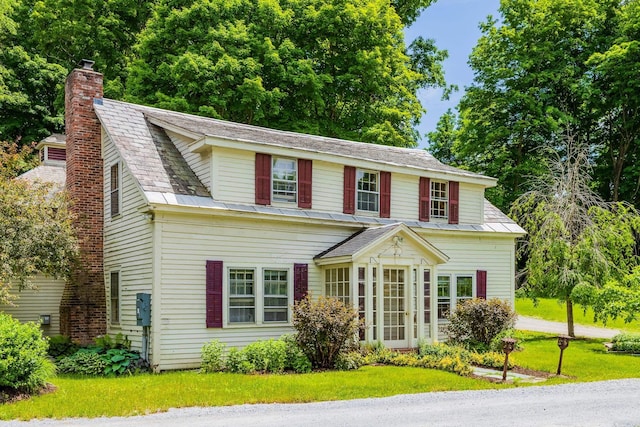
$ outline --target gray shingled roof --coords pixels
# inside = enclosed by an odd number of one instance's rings
[[[40,182],[52,184],[51,192],[54,193],[62,190],[65,188],[66,176],[66,167],[64,164],[56,165],[46,165],[42,164],[20,175],[18,178],[27,180],[31,182]]]

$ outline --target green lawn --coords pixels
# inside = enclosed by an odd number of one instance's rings
[[[389,396],[399,394],[439,391],[518,387],[532,385],[491,383],[481,379],[468,378],[445,372],[418,368],[382,366],[366,366],[357,371],[345,372],[324,372],[299,375],[288,374],[282,375],[201,374],[194,371],[186,371],[118,378],[80,378],[58,377],[51,380],[59,389],[51,394],[35,397],[29,400],[0,406],[0,420],[17,419],[116,416],[126,416],[152,413],[178,407],[231,405],[249,403],[283,403],[337,400]],[[565,350],[563,372],[568,377],[552,378],[542,384],[640,377],[640,357],[606,353],[601,340],[576,340]],[[522,338],[524,350],[513,354],[516,364],[523,367],[555,373],[559,354],[555,336],[547,334],[527,333]]]
[[[536,307],[530,298],[518,298],[516,301],[516,310],[518,314],[525,316],[537,317],[542,319],[554,321],[566,322],[566,304],[560,304],[556,299],[539,299]],[[574,306],[574,319],[575,323],[590,326],[607,327],[624,331],[633,332],[640,332],[640,321],[626,323],[621,319],[611,320],[605,325],[593,321],[593,312],[590,308],[586,312],[579,306]]]

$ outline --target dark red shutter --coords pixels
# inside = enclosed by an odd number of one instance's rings
[[[348,214],[355,214],[355,202],[356,180],[356,168],[352,166],[344,166],[344,178],[343,201],[343,213]]]
[[[430,221],[430,178],[420,177],[419,184],[419,221]]]
[[[223,325],[222,317],[223,307],[223,261],[213,261],[207,260],[206,265],[206,326],[209,328],[221,328]]]
[[[487,298],[487,271],[477,270],[476,275],[476,298],[485,299]]]
[[[305,159],[298,159],[298,208],[306,208],[310,209],[312,206],[312,161]]]
[[[459,220],[459,182],[453,181],[449,181],[449,224],[458,224]]]
[[[307,295],[308,289],[308,264],[294,264],[294,301],[299,301],[303,299]]]
[[[380,173],[380,218],[390,218],[391,193],[391,173],[382,171]]]
[[[271,155],[259,153],[256,153],[255,170],[255,204],[268,205],[270,204],[271,189]]]

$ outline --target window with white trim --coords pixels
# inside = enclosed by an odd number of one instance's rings
[[[325,271],[325,296],[340,299],[346,306],[350,305],[350,267],[338,267],[334,268],[327,268]]]
[[[372,212],[379,212],[379,176],[378,172],[375,172],[363,170],[357,170],[356,181],[357,179],[356,194],[356,202],[357,210]]]
[[[439,320],[446,320],[447,316],[454,310],[456,306],[464,301],[469,300],[473,298],[473,275],[453,275],[453,282],[451,275],[438,275],[438,302],[437,311]]]
[[[110,321],[112,324],[116,324],[120,322],[120,279],[118,271],[112,271],[110,274]]]
[[[289,286],[288,277],[288,270],[265,269],[263,273],[263,298],[264,302],[263,311],[263,321],[267,323],[276,322],[288,322],[288,290]]]
[[[448,183],[445,181],[441,181],[431,180],[430,197],[430,218],[448,219]]]
[[[116,163],[111,166],[110,171],[110,212],[112,217],[119,215],[121,212],[121,207],[120,190],[121,186],[120,171],[120,167],[119,163]]]
[[[287,158],[273,157],[272,164],[272,200],[276,202],[297,203],[297,189],[298,185],[297,181],[298,177],[297,168],[297,160]]]
[[[456,304],[459,304],[464,301],[472,299],[473,295],[473,276],[456,276]]]
[[[229,294],[228,298],[229,304],[228,310],[229,314],[228,323],[255,323],[255,269],[237,269],[233,268],[229,270]]]
[[[451,277],[447,275],[439,275],[437,281],[437,293],[438,297],[437,304],[437,310],[438,320],[445,320],[449,314],[451,309]]]

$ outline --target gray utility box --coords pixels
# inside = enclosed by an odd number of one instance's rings
[[[151,295],[146,293],[136,293],[136,314],[137,326],[151,326]]]

